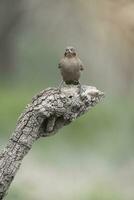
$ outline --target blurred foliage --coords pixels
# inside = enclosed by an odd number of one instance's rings
[[[91,193],[88,198],[85,198],[85,200],[90,200],[88,199],[93,200],[122,200],[124,199],[122,195],[119,193],[113,190],[113,192],[111,188],[106,185],[101,186],[103,185],[102,184],[98,186],[96,186],[96,187]],[[84,198],[82,199],[84,200]]]

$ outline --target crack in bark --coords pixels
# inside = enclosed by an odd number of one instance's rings
[[[57,88],[49,88],[42,91],[34,97],[33,96],[32,102],[28,105],[24,111],[20,116],[17,122],[16,128],[7,145],[3,151],[0,155],[0,200],[4,198],[7,193],[7,191],[18,170],[24,157],[29,151],[31,149],[32,145],[38,138],[50,136],[54,134],[61,128],[66,125],[70,123],[78,117],[82,115],[86,112],[92,107],[96,105],[102,98],[105,95],[94,87],[88,86],[82,86],[82,92],[80,95],[78,86],[72,86],[74,85],[66,87],[61,89],[61,93]]]

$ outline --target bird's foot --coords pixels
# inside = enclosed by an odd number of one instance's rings
[[[63,80],[62,80],[59,85],[58,88],[58,89],[61,94],[61,88],[64,82]]]
[[[81,84],[79,82],[78,86],[80,97],[81,95],[84,91]]]

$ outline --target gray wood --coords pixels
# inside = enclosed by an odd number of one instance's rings
[[[62,127],[70,123],[78,117],[82,115],[92,107],[96,105],[102,98],[105,95],[94,87],[88,86],[82,86],[82,93],[80,94],[78,85],[77,87],[72,85],[67,87],[62,88],[60,92],[57,88],[49,88],[41,92],[34,97],[33,98],[30,104],[28,104],[24,111],[19,118],[14,132],[9,140],[7,145],[3,151],[0,155],[0,199],[2,199],[7,195],[7,191],[19,168],[24,157],[29,151],[34,143],[38,138],[43,137],[50,136],[54,134]]]

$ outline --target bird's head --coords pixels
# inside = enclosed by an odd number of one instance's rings
[[[76,56],[76,52],[75,48],[70,46],[71,47],[66,47],[64,55],[66,57],[75,57]]]

